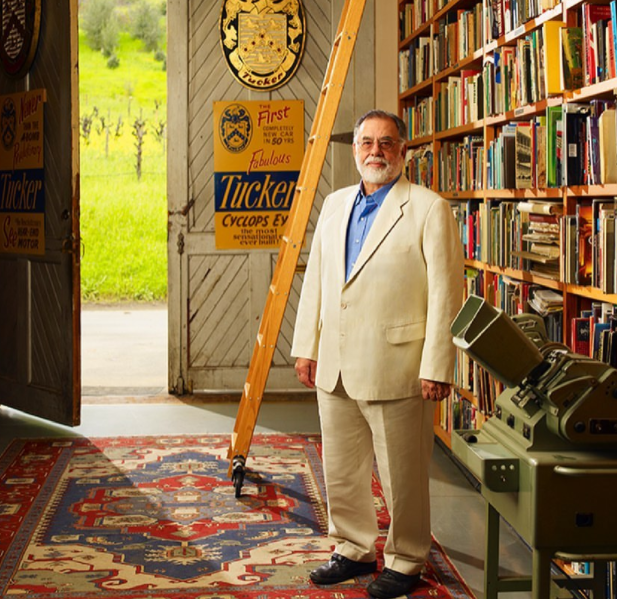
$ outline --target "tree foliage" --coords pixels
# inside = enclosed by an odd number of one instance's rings
[[[89,44],[93,49],[103,52],[104,55],[109,57],[113,55],[118,46],[119,32],[119,25],[115,9],[116,5],[116,0],[88,0],[88,2],[83,2],[81,6],[80,17],[80,26],[85,33]]]
[[[132,14],[132,35],[136,38],[142,41],[146,50],[156,52],[164,33],[161,23],[161,12],[160,7],[146,0],[139,0],[133,9]]]

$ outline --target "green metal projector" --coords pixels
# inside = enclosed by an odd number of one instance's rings
[[[538,315],[524,314],[511,318],[476,296],[470,296],[452,324],[454,343],[507,387],[496,401],[495,413],[484,424],[481,430],[456,430],[451,437],[454,455],[481,481],[483,495],[487,502],[487,533],[485,575],[485,599],[497,599],[499,592],[531,590],[533,599],[567,596],[558,587],[591,589],[594,599],[607,596],[607,561],[617,556],[617,370],[601,362],[573,353],[564,345],[548,341],[543,321]],[[532,578],[499,578],[499,514],[503,517],[531,547],[533,552]],[[552,558],[594,562],[593,576],[570,579],[550,576]]]

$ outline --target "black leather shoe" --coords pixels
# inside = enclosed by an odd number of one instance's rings
[[[354,578],[358,576],[375,572],[377,565],[377,561],[367,562],[360,562],[351,560],[339,554],[334,553],[329,561],[315,569],[310,574],[310,578],[315,584],[325,585],[336,584]]]
[[[373,582],[368,585],[367,590],[371,596],[380,599],[393,599],[402,595],[406,595],[416,587],[421,578],[420,574],[407,575],[385,568],[382,572]]]

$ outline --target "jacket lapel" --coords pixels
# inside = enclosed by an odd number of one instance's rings
[[[363,246],[347,283],[351,282],[360,271],[395,225],[403,215],[403,207],[409,200],[409,186],[407,181],[403,175],[389,192],[380,208]],[[344,224],[345,232],[349,218],[350,208],[346,213],[346,218]],[[343,245],[343,273],[344,267],[345,245]]]
[[[354,203],[358,193],[358,188],[356,187],[353,193],[348,196],[345,201],[339,232],[337,237],[338,245],[333,255],[338,256],[340,283],[341,287],[345,284],[346,262],[346,245],[348,225],[351,213],[353,209]]]

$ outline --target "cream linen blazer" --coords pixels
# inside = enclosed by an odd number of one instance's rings
[[[421,395],[421,378],[443,382],[452,382],[455,352],[449,327],[463,303],[463,258],[461,241],[449,203],[434,192],[411,183],[402,175],[387,195],[377,215],[349,279],[345,282],[345,261],[347,225],[358,189],[357,185],[337,191],[326,198],[315,232],[303,284],[292,345],[292,356],[317,360],[316,386],[330,392],[334,390],[340,375],[347,394],[356,400],[386,400]]]

